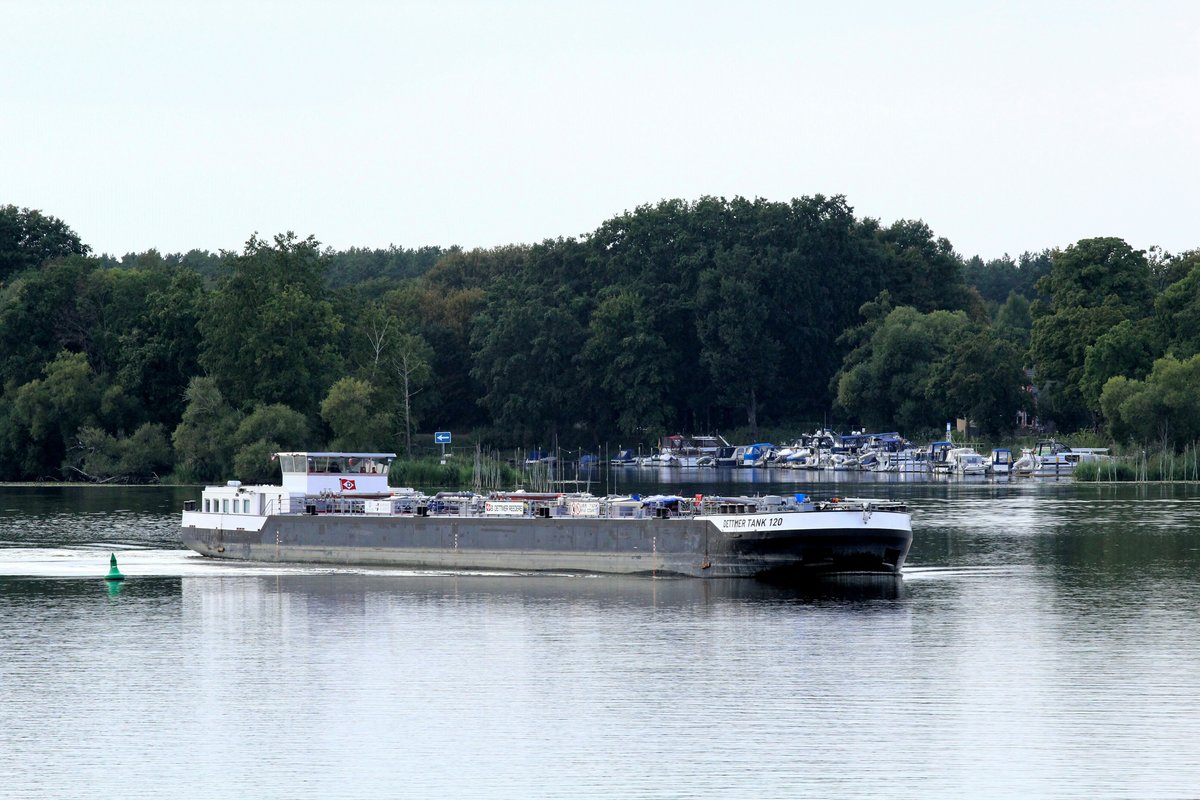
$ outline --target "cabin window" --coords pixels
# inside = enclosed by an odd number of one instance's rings
[[[207,513],[211,511],[210,505],[211,501],[206,497],[203,502],[204,502],[204,511]]]
[[[243,513],[248,514],[250,513],[250,501],[248,498],[243,500]]]
[[[224,498],[221,502],[222,509],[222,513],[229,513],[229,500]]]
[[[345,459],[342,457],[324,456],[313,459],[314,463],[312,471],[319,473],[339,474],[345,472],[346,468]]]

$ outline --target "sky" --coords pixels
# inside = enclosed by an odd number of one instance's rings
[[[495,246],[588,234],[612,216],[669,198],[845,196],[859,218],[923,220],[965,257],[994,258],[1064,246],[1092,236],[1119,236],[1136,248],[1180,252],[1200,245],[1200,2],[705,2],[530,2],[418,2],[205,0],[79,2],[0,0],[0,201],[62,218],[97,253],[240,250],[250,236],[293,231],[333,247]]]

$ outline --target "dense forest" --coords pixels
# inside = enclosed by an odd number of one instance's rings
[[[481,250],[435,248],[333,251],[290,232],[247,241],[241,252],[95,255],[65,222],[37,210],[0,205],[0,480],[197,480],[269,477],[270,454],[277,449],[359,448],[410,451],[418,430],[472,431],[492,448],[650,443],[664,432],[805,430],[823,422],[920,433],[966,416],[988,435],[1008,435],[1022,418],[1062,430],[1093,429],[1120,440],[1182,447],[1200,438],[1200,254],[1136,251],[1119,238],[1090,238],[1058,250],[987,261],[962,258],[923,222],[858,219],[844,197],[817,196],[781,201],[711,198],[666,201],[612,217],[587,236]]]

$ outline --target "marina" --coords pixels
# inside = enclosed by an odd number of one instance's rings
[[[838,434],[826,429],[799,437],[784,445],[763,442],[733,446],[720,437],[705,437],[712,445],[700,456],[690,444],[702,437],[673,436],[663,438],[653,455],[641,456],[629,449],[622,449],[608,462],[615,467],[735,468],[740,469],[799,470],[814,472],[866,472],[954,478],[974,477],[1003,478],[1067,478],[1081,462],[1109,462],[1108,448],[1074,448],[1052,439],[1038,440],[1034,446],[1022,449],[1019,457],[1014,457],[1012,448],[998,447],[983,455],[970,445],[955,443],[947,427],[947,439],[934,441],[922,447],[914,445],[896,432]]]

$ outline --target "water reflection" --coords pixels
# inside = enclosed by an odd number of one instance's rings
[[[868,608],[901,607],[904,599],[903,579],[891,576],[855,576],[796,584],[743,580],[652,579],[647,577],[597,576],[530,576],[448,575],[282,574],[271,577],[260,577],[247,584],[238,583],[239,593],[274,594],[318,605],[335,598],[338,603],[365,604],[369,598],[385,597],[408,600],[452,600],[466,602],[559,604],[603,608],[620,607],[679,608],[751,603],[764,606],[807,604]],[[222,579],[185,579],[187,591],[220,594],[227,583]]]

